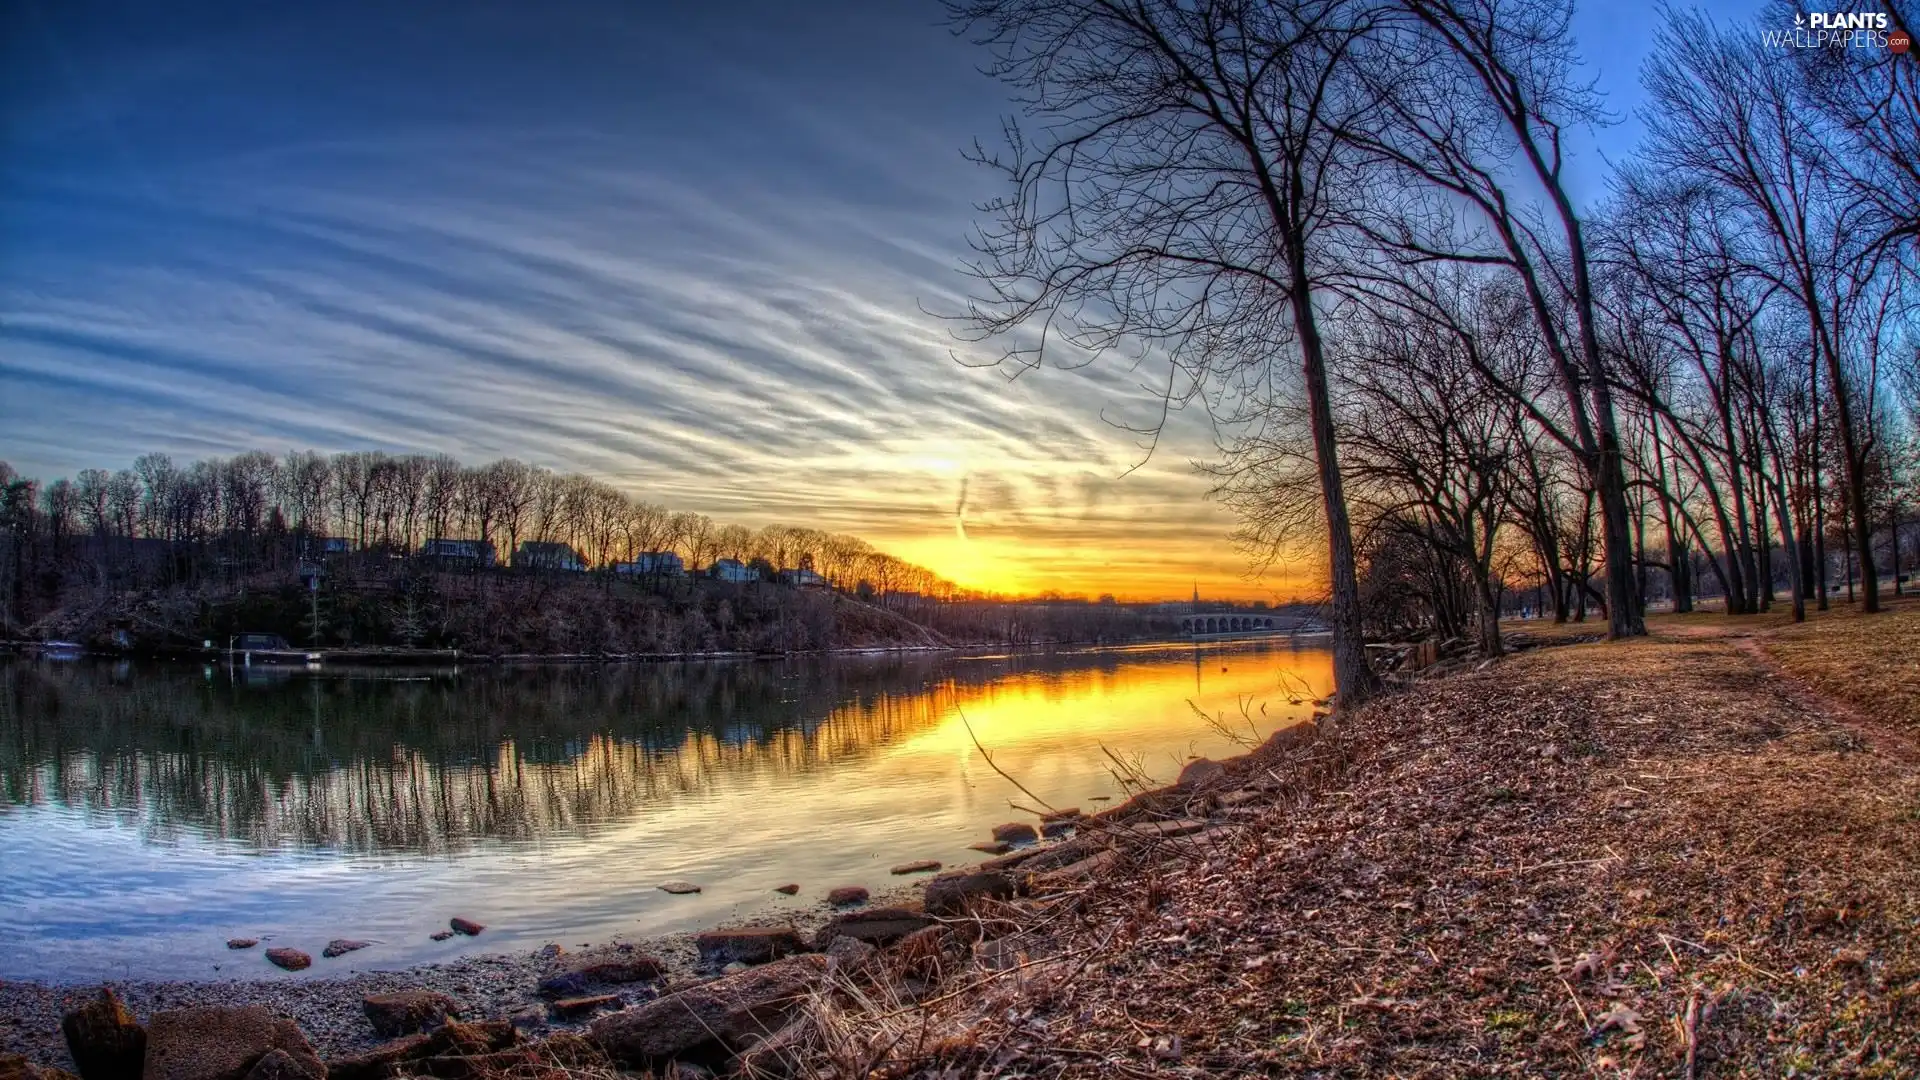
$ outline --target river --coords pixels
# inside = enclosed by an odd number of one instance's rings
[[[1276,642],[982,656],[920,654],[672,664],[341,672],[116,662],[0,660],[0,979],[291,977],[223,944],[236,935],[303,949],[317,958],[307,977],[435,962],[467,953],[529,949],[684,931],[814,905],[834,885],[892,886],[889,866],[918,858],[961,864],[985,857],[967,848],[1002,821],[1034,819],[1011,805],[1031,802],[994,765],[1051,805],[1097,810],[1127,796],[1120,772],[1167,783],[1191,755],[1219,757],[1306,716],[1332,685],[1327,652]],[[430,940],[456,914],[487,925],[481,937]],[[320,947],[336,936],[376,943],[338,960],[319,959]],[[699,895],[669,895],[655,886],[676,878],[701,884]],[[786,881],[803,886],[793,899],[770,891]],[[1225,719],[1232,739],[1194,711]]]

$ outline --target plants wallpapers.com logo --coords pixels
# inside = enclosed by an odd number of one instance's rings
[[[1796,13],[1793,27],[1762,30],[1765,45],[1777,48],[1882,48],[1897,54],[1907,53],[1911,46],[1911,35],[1907,30],[1893,26],[1887,13],[1877,11],[1817,12]]]

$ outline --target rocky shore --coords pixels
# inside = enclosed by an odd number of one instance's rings
[[[1103,867],[1104,827],[1120,810],[1089,818],[1073,809],[1049,812],[1037,823],[1011,822],[994,831],[1007,838],[984,848],[1012,853],[943,874],[931,859],[892,867],[903,882],[876,894],[855,886],[829,890],[821,903],[780,923],[725,926],[694,934],[581,946],[553,944],[532,953],[472,956],[450,963],[316,980],[113,981],[104,986],[0,981],[0,1080],[58,1080],[68,1071],[88,1080],[295,1080],[274,1050],[284,1050],[304,1080],[362,1080],[395,1075],[480,1075],[507,1060],[456,1066],[437,1059],[516,1053],[537,1064],[550,1042],[571,1061],[640,1066],[681,1059],[719,1067],[759,1040],[802,999],[834,982],[905,963],[888,978],[920,972],[913,991],[931,986],[924,964],[970,939],[964,928],[982,905],[1010,900],[1023,888],[1015,872],[1079,876]],[[215,1055],[202,1066],[156,1062],[146,1035],[157,1029],[245,1029],[253,1040],[249,1053]],[[108,1043],[143,1042],[145,1057],[110,1059],[87,1033],[97,1028]],[[302,970],[312,958],[290,949],[268,959],[280,967]],[[677,1035],[661,1034],[690,1007],[702,1018]],[[484,934],[484,927],[456,918],[447,932]],[[361,942],[329,942],[326,955],[345,954]],[[229,947],[246,951],[259,943],[236,939]]]

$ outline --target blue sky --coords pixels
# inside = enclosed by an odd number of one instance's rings
[[[1009,103],[930,2],[814,3],[89,3],[78,0],[8,0],[0,41],[0,457],[31,476],[124,465],[150,449],[189,458],[248,449],[446,451],[473,462],[504,455],[598,475],[671,506],[753,524],[776,520],[854,531],[961,578],[1031,588],[1090,576],[1142,583],[1133,592],[1246,591],[1224,517],[1186,462],[1208,450],[1205,429],[1183,418],[1149,466],[1121,478],[1140,455],[1134,439],[1102,418],[1145,419],[1149,405],[1133,374],[1110,365],[1008,378],[955,363],[973,352],[925,310],[956,311],[968,286],[956,270],[987,177],[959,159],[961,146],[995,134]],[[1655,32],[1651,7],[1590,3],[1578,19],[1592,71],[1623,118],[1637,102],[1634,72]],[[1602,156],[1623,157],[1636,132],[1629,121],[1582,147],[1576,189],[1589,199],[1604,191]]]

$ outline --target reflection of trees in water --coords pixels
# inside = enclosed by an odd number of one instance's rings
[[[941,658],[909,657],[782,663],[654,665],[469,671],[396,677],[209,671],[195,667],[0,663],[0,818],[13,806],[51,802],[112,818],[161,843],[186,833],[212,836],[254,847],[317,846],[358,852],[455,850],[479,838],[522,840],[585,830],[757,777],[806,773],[869,754],[880,745],[938,724],[953,703],[1012,671],[1116,668],[1113,657],[953,663]]]

